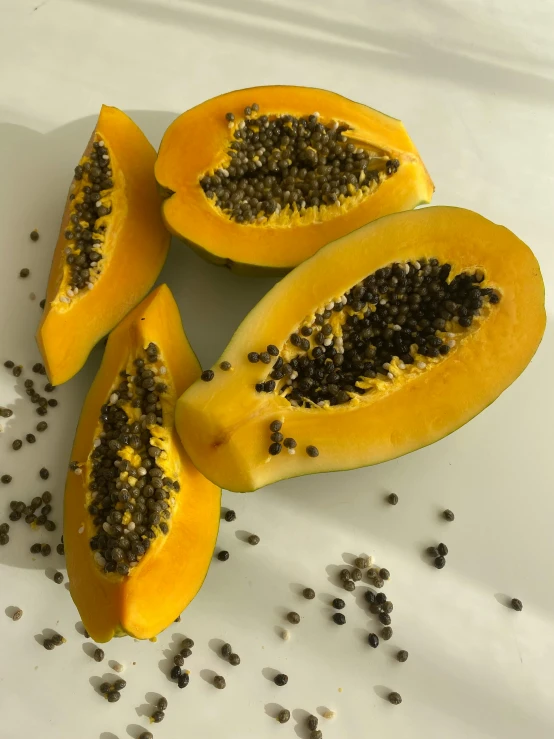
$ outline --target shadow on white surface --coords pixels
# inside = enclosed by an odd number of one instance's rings
[[[476,26],[470,12],[457,14],[456,27],[466,27],[466,33],[459,31],[458,37],[443,38],[429,31],[425,34],[392,31],[396,8],[388,14],[381,12],[382,25],[377,28],[377,14],[369,11],[344,22],[338,13],[329,14],[294,3],[260,2],[256,0],[236,0],[231,7],[222,0],[184,0],[170,5],[154,0],[120,0],[115,4],[109,0],[76,0],[81,3],[101,8],[104,12],[130,16],[164,26],[182,25],[210,35],[219,32],[224,36],[241,39],[253,49],[275,47],[295,53],[301,40],[305,51],[320,57],[335,58],[339,63],[344,56],[361,67],[383,67],[389,75],[392,71],[414,77],[439,77],[447,80],[448,84],[469,85],[498,93],[541,102],[554,99],[554,80],[529,68],[539,63],[535,56],[507,55],[500,61],[499,50],[477,45]],[[500,14],[490,18],[490,31],[498,32],[496,26],[503,19]],[[435,1],[433,14],[439,17],[449,9]],[[488,33],[482,17],[483,28],[479,29],[484,40],[495,33]]]

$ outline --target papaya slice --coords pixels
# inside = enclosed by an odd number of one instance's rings
[[[431,201],[434,186],[402,122],[329,91],[296,86],[266,86],[231,92],[212,99],[182,114],[170,125],[163,138],[155,168],[156,178],[164,193],[163,216],[168,229],[212,261],[242,271],[286,271],[313,255],[320,247],[381,216]]]
[[[470,211],[448,207],[434,207],[384,217],[325,247],[278,283],[246,317],[213,370],[212,382],[195,382],[177,402],[176,429],[197,468],[215,482],[232,491],[250,491],[278,480],[311,473],[356,468],[389,460],[435,442],[463,425],[497,398],[523,371],[539,345],[545,326],[544,289],[539,266],[531,250],[509,231]]]
[[[170,239],[160,215],[160,200],[153,172],[156,153],[142,132],[130,118],[117,108],[102,106],[96,126],[75,173],[69,192],[54,253],[48,284],[45,309],[37,333],[37,340],[51,383],[58,385],[68,380],[81,369],[94,345],[114,327],[144,296],[154,283],[165,261]]]
[[[177,398],[200,374],[199,366],[182,329],[178,308],[168,287],[162,284],[131,312],[109,336],[101,367],[87,396],[78,425],[65,489],[64,540],[71,596],[91,637],[100,643],[127,634],[140,639],[152,638],[174,621],[198,591],[206,575],[218,531],[220,508],[220,489],[203,477],[195,468],[182,447],[174,427],[174,409]]]

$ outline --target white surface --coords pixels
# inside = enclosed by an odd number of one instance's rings
[[[74,628],[80,619],[64,586],[55,585],[44,572],[63,565],[59,556],[33,559],[28,546],[37,539],[23,523],[12,525],[10,545],[0,550],[0,738],[135,739],[148,724],[148,701],[162,693],[170,700],[166,720],[152,728],[155,738],[238,739],[309,736],[299,719],[323,705],[338,711],[334,721],[320,720],[325,739],[384,736],[406,739],[546,738],[554,736],[554,647],[552,418],[554,411],[552,385],[553,335],[551,326],[535,359],[522,378],[479,418],[435,446],[376,468],[282,482],[251,496],[224,495],[224,504],[237,509],[237,523],[222,523],[218,544],[232,553],[228,563],[214,562],[202,592],[175,627],[161,635],[157,644],[118,640],[106,646],[106,661],[100,666],[86,654],[90,645]],[[174,114],[226,90],[265,83],[298,83],[328,88],[404,119],[437,185],[435,203],[463,205],[509,227],[536,250],[548,286],[554,283],[552,240],[553,103],[552,5],[538,0],[468,1],[309,1],[0,0],[0,326],[1,358],[25,363],[26,377],[38,355],[33,338],[64,197],[73,168],[103,101],[127,110],[156,145]],[[16,409],[0,437],[0,468],[14,475],[13,484],[0,487],[0,520],[6,520],[10,498],[29,498],[47,488],[55,494],[55,518],[59,523],[64,476],[80,405],[100,360],[97,349],[80,375],[55,393],[61,404],[48,415],[49,430],[16,454],[9,445],[39,420],[11,375],[0,365],[0,403]],[[205,367],[216,359],[240,320],[270,286],[272,281],[240,278],[203,262],[175,242],[162,276],[178,297],[186,330]],[[378,628],[359,595],[355,598],[336,587],[334,575],[346,552],[370,552],[394,574],[387,592],[394,601],[394,639],[373,651],[366,644],[367,632]],[[180,634],[194,638],[190,686],[182,691],[167,680],[169,660]],[[108,658],[125,662],[128,686],[118,704],[107,704],[93,689],[109,670]],[[445,570],[429,568],[423,548],[442,539],[451,547]],[[238,668],[227,666],[214,652],[217,638],[230,641],[243,660]],[[340,628],[330,622],[330,596],[345,597],[347,625]],[[42,629],[57,628],[68,642],[51,653],[41,647]],[[277,636],[291,607],[303,616],[287,643]],[[275,703],[293,710],[293,719],[284,727],[271,720]],[[290,682],[282,689],[265,679],[272,667],[287,672]],[[500,593],[523,599],[522,614],[503,607]],[[227,678],[227,689],[219,692],[206,682],[214,670]],[[240,541],[240,531],[259,533],[262,542],[256,549]],[[395,708],[381,697],[389,690],[399,690],[405,702]],[[311,603],[298,596],[298,585],[313,586],[319,595]],[[445,506],[454,509],[457,521],[447,525],[437,515]],[[383,495],[393,489],[401,498],[396,509],[383,503]],[[15,624],[3,612],[20,605],[25,615]],[[399,665],[393,656],[400,647],[410,650],[409,662]],[[45,464],[53,471],[47,485],[38,480],[38,469]],[[42,236],[36,245],[27,236],[35,226]],[[24,265],[32,270],[27,281],[16,277]]]

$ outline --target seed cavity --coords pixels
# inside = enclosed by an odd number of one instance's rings
[[[273,116],[257,115],[258,105],[244,108],[243,117],[230,112],[224,117],[232,135],[227,154],[220,166],[204,174],[199,183],[206,196],[231,219],[240,224],[262,224],[270,220],[272,226],[286,226],[292,217],[313,221],[324,219],[327,209],[337,216],[345,205],[355,205],[378,188],[380,184],[397,172],[401,162],[382,151],[368,145],[363,148],[357,146],[354,139],[355,133],[348,125],[331,120],[325,123],[315,114],[298,118],[289,114]]]
[[[104,141],[97,136],[90,153],[84,155],[75,169],[70,198],[72,207],[64,235],[66,240],[65,258],[69,268],[68,282],[63,288],[59,300],[67,304],[83,290],[91,290],[102,271],[102,261],[105,256],[104,247],[109,221],[114,184],[110,156]]]
[[[484,284],[485,276],[483,270],[459,273],[451,278],[452,266],[435,258],[422,259],[405,263],[393,263],[376,271],[342,295],[323,305],[291,334],[267,379],[255,386],[258,391],[277,392],[288,400],[293,407],[316,408],[320,409],[359,401],[365,395],[384,391],[401,380],[415,377],[442,362],[467,335],[477,330],[500,300],[500,293]]]
[[[110,393],[107,401],[100,409],[98,432],[89,457],[87,508],[94,531],[90,544],[96,564],[105,572],[127,576],[146,554],[153,540],[168,533],[179,484],[170,468],[165,445],[167,437],[164,427],[163,398],[168,388],[167,383],[157,381],[158,365],[162,362],[157,345],[150,343],[120,374],[121,381]],[[88,469],[77,463],[72,463],[75,472]]]

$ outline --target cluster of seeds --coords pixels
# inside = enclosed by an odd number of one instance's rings
[[[9,505],[10,509],[9,519],[13,522],[19,521],[23,518],[26,523],[34,528],[44,526],[45,530],[51,532],[57,529],[56,523],[49,517],[52,512],[52,494],[48,491],[44,491],[43,495],[34,497],[28,504],[20,500],[12,500]],[[32,545],[31,550],[34,553],[41,551],[45,556],[50,554],[50,545],[37,545],[40,547],[48,547],[47,551],[37,550],[36,545]]]
[[[158,701],[156,705],[156,709],[153,713],[151,718],[154,723],[160,723],[165,717],[165,712],[168,706],[168,702],[166,698],[162,696]],[[152,737],[152,733],[148,732],[143,733]]]
[[[110,702],[118,702],[121,696],[121,692],[127,685],[126,681],[122,678],[117,678],[112,685],[111,683],[105,682],[101,684],[99,690],[102,695]]]
[[[188,671],[184,671],[183,668],[185,659],[192,655],[192,649],[194,645],[194,641],[190,638],[186,638],[182,641],[180,653],[174,656],[174,665],[170,672],[171,679],[176,680],[178,684],[179,688],[185,688],[189,683],[189,676]]]
[[[227,660],[232,666],[238,666],[241,661],[239,655],[234,652],[233,651],[232,647],[229,643],[225,643],[221,648],[220,653],[223,659]]]
[[[88,509],[97,530],[90,540],[96,563],[106,571],[125,575],[143,558],[157,534],[167,534],[174,493],[180,490],[179,482],[167,476],[161,465],[166,458],[159,432],[163,422],[161,397],[168,387],[162,380],[167,371],[164,365],[159,366],[159,349],[151,342],[145,350],[145,358],[135,358],[132,376],[124,370],[120,373],[122,379],[100,410],[101,431],[96,439],[91,453],[90,498]],[[74,462],[73,467],[75,473],[81,473],[80,467]]]
[[[405,374],[418,373],[447,355],[482,313],[485,304],[496,305],[501,296],[490,287],[483,287],[484,272],[478,269],[471,274],[463,272],[450,279],[451,265],[432,258],[404,263],[394,263],[376,271],[344,294],[326,304],[291,335],[284,350],[273,364],[268,379],[255,385],[258,392],[272,392],[277,389],[294,406],[307,407],[346,404],[353,398],[375,390],[381,381],[391,381]],[[249,361],[266,360],[263,354],[250,353]]]
[[[377,615],[380,622],[384,627],[381,632],[381,638],[388,641],[393,635],[393,631],[391,625],[391,614],[393,610],[393,603],[389,600],[384,592],[376,593],[368,588],[365,594],[366,601],[370,604],[370,613]],[[373,633],[368,634],[368,643],[375,648],[379,645],[379,638]]]
[[[72,210],[64,236],[67,241],[65,252],[67,264],[71,266],[69,285],[64,294],[59,297],[61,302],[68,303],[80,290],[93,287],[96,278],[100,272],[100,263],[104,256],[102,250],[107,226],[106,217],[111,211],[110,197],[113,185],[110,156],[103,140],[95,140],[90,155],[84,157],[75,169],[74,182],[74,191],[70,196],[72,203]]]
[[[427,552],[428,555],[433,558],[434,562],[434,566],[438,569],[444,568],[446,561],[446,556],[448,553],[448,547],[443,543],[439,543],[436,547],[432,546],[428,547]]]
[[[44,638],[43,645],[46,650],[52,650],[56,647],[61,645],[66,642],[66,639],[62,636],[58,634],[54,634],[49,638]]]
[[[24,381],[24,385],[26,394],[32,403],[37,405],[36,411],[38,415],[43,416],[47,414],[50,407],[57,407],[58,401],[54,398],[47,398],[42,395],[36,390],[34,381],[29,378]],[[7,369],[11,369],[12,373],[15,377],[20,377],[23,371],[23,367],[15,364],[12,360],[5,360],[4,365]],[[32,368],[33,372],[43,375],[47,374],[43,363],[35,363]],[[0,414],[4,417],[9,417],[14,413],[10,410],[2,407]],[[49,393],[56,389],[51,383],[47,383],[44,387],[44,391]],[[38,431],[44,431],[47,427],[47,422],[40,422],[36,427]],[[19,449],[22,445],[15,444],[14,449]],[[14,440],[18,442],[21,440]]]
[[[318,112],[301,119],[291,115],[258,116],[259,107],[256,103],[244,109],[244,118],[236,122],[234,113],[227,113],[226,118],[235,140],[230,143],[227,163],[212,174],[207,173],[200,179],[200,185],[208,198],[214,199],[217,206],[238,223],[260,222],[273,215],[300,213],[338,204],[355,195],[363,197],[371,193],[382,182],[398,170],[401,162],[379,151],[359,147],[346,133],[352,130],[348,125],[335,121],[321,122]]]

